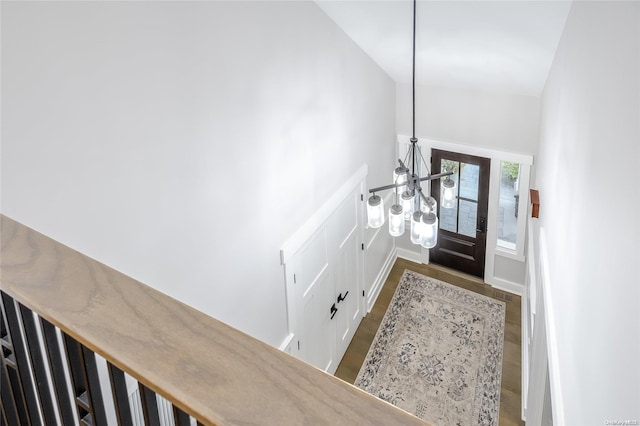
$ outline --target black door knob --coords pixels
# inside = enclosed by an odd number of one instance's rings
[[[338,310],[335,304],[335,303],[331,306],[330,311],[331,315],[330,319],[333,319]]]
[[[342,297],[342,293],[339,294],[337,299],[337,303],[341,303],[339,302],[344,301],[349,293],[349,291],[347,291]]]
[[[476,230],[478,232],[482,233],[486,232],[487,227],[486,222],[486,218],[480,216],[478,226]]]

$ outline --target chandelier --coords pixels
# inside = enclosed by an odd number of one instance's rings
[[[421,182],[444,178],[441,183],[441,199],[442,208],[451,208],[455,207],[456,182],[450,178],[452,171],[431,175],[428,167],[417,144],[418,140],[415,135],[415,73],[416,29],[416,0],[413,1],[413,59],[412,82],[412,97],[413,127],[410,147],[404,161],[398,159],[399,166],[393,171],[393,184],[369,189],[370,195],[367,204],[368,226],[374,228],[379,228],[385,223],[385,213],[383,199],[375,193],[393,188],[394,204],[389,208],[388,215],[389,234],[395,237],[403,235],[405,231],[405,222],[410,220],[410,237],[412,242],[425,248],[433,248],[437,244],[438,230],[437,203],[435,198],[423,193]],[[420,177],[420,164],[423,164],[426,171],[426,176]]]

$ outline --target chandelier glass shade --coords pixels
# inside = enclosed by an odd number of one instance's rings
[[[412,215],[412,210],[414,195],[410,191],[406,190],[401,194],[401,204],[404,214],[404,220],[410,220]]]
[[[456,205],[456,182],[448,176],[441,181],[441,200],[443,208],[454,208]]]
[[[435,247],[437,243],[438,225],[438,218],[434,212],[422,213],[422,219],[423,225],[421,237],[421,246],[428,249]]]
[[[393,182],[394,182],[401,186],[396,187],[395,190],[397,194],[402,194],[406,189],[407,177],[409,170],[399,165],[394,171],[393,178]]]
[[[416,29],[416,0],[413,1],[413,84],[412,88],[413,126],[413,135],[410,140],[411,145],[404,161],[398,159],[399,166],[394,169],[392,184],[375,188],[368,190],[373,195],[368,199],[367,206],[368,226],[372,228],[379,228],[384,224],[385,218],[384,200],[376,192],[393,189],[394,204],[388,210],[389,234],[397,238],[405,233],[406,221],[410,221],[410,238],[413,243],[428,249],[437,246],[438,228],[437,201],[432,197],[423,193],[421,183],[445,177],[441,183],[441,208],[453,208],[457,205],[456,194],[456,182],[449,177],[454,172],[447,172],[431,175],[428,166],[423,157],[417,144],[418,140],[415,136],[415,51]],[[426,172],[425,176],[419,177],[420,173],[423,168]]]
[[[395,204],[390,207],[389,212],[389,233],[395,237],[403,235],[405,230],[405,220],[404,215],[403,208],[400,204]]]
[[[377,228],[381,227],[384,223],[384,204],[382,198],[374,194],[368,200],[367,206],[368,222],[368,226],[372,228]]]

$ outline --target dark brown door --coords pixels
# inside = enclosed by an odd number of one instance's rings
[[[475,276],[484,277],[489,182],[490,160],[486,158],[433,149],[432,154],[432,173],[438,173],[446,171],[453,171],[452,179],[456,182],[456,200],[454,208],[443,208],[441,204],[440,180],[432,181],[432,195],[438,202],[439,233],[438,238],[438,243],[430,252],[429,257],[431,262],[452,268]]]

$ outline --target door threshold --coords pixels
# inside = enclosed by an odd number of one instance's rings
[[[433,263],[429,263],[424,265],[426,265],[433,269],[441,271],[443,273],[453,275],[478,284],[493,288],[490,284],[486,283],[483,278],[473,275],[445,266]]]

